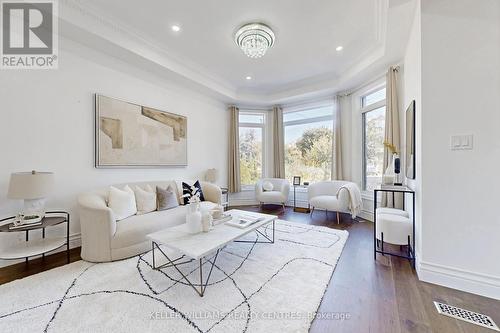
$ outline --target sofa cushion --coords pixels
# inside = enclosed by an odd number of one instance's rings
[[[278,191],[266,191],[262,193],[261,193],[259,197],[259,199],[263,202],[269,203],[273,202],[277,203],[281,203],[286,201],[286,199],[282,192]]]
[[[272,191],[274,189],[274,185],[269,181],[264,181],[262,185],[263,190],[266,191]]]
[[[122,191],[114,186],[110,186],[109,191],[108,202],[108,206],[113,212],[116,220],[119,221],[133,215],[137,214],[137,209],[135,195],[131,188],[127,184]]]
[[[142,188],[138,186],[135,186],[134,190],[137,208],[137,214],[139,215],[148,213],[156,210],[157,206],[156,199],[156,193],[149,184]]]
[[[130,246],[139,243],[143,242],[147,239],[146,235],[163,229],[185,223],[185,218],[187,210],[185,206],[180,206],[167,210],[157,211],[142,215],[136,215],[120,221],[116,222],[116,231],[111,240],[111,248],[114,249]]]
[[[205,200],[200,182],[198,180],[192,185],[190,185],[184,182],[182,183],[183,195],[183,200],[185,205],[189,203],[190,198],[194,196],[198,195],[200,199],[200,201],[205,201]]]
[[[204,202],[200,202],[200,210],[203,211],[209,211],[218,206],[218,204],[208,201],[202,201]]]
[[[170,185],[165,189],[164,189],[158,186],[156,187],[157,201],[158,211],[170,209],[179,206],[177,199],[177,193],[174,191]]]
[[[321,195],[311,198],[309,201],[310,205],[316,208],[329,210],[333,211],[337,211],[341,209],[341,205],[339,200],[338,200],[336,196],[325,195]]]

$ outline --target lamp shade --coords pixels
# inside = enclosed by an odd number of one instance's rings
[[[214,168],[210,168],[212,169],[208,169],[205,176],[206,180],[212,183],[216,182],[218,178],[218,170]]]
[[[11,175],[7,197],[11,199],[38,199],[45,198],[52,190],[54,182],[54,174],[50,172],[39,172],[33,171],[31,172],[26,172],[12,173]]]

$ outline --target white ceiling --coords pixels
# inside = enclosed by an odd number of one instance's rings
[[[176,1],[154,0],[141,2],[130,0],[81,0],[61,10],[61,16],[80,28],[136,54],[180,75],[224,96],[227,101],[239,101],[250,102],[255,99],[273,102],[309,92],[349,88],[363,72],[373,72],[377,66],[383,68],[392,62],[402,58],[411,22],[414,5],[413,0],[257,0],[247,1],[223,0],[211,1],[189,0]],[[233,41],[234,31],[243,24],[255,21],[267,23],[276,33],[276,43],[262,59],[251,59],[245,56]],[[176,33],[171,30],[173,23],[182,27],[181,31]],[[85,18],[76,19],[75,14],[87,13]],[[339,45],[345,47],[340,53],[334,49]],[[249,81],[244,78],[249,75],[253,78]],[[93,18],[95,22],[89,23],[89,18]]]

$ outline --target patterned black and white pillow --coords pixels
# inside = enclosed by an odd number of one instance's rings
[[[189,204],[189,199],[194,196],[198,195],[200,199],[200,201],[205,201],[205,200],[201,186],[200,182],[196,181],[193,185],[190,185],[184,182],[182,184],[184,205]]]

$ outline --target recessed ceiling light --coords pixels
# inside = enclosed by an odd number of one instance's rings
[[[342,51],[343,50],[343,46],[338,46],[337,48],[336,46],[336,51]]]
[[[253,78],[250,76],[246,76],[246,80],[250,80]]]
[[[174,25],[170,28],[175,32],[179,32],[181,30],[180,26],[176,25]]]

